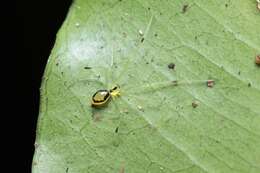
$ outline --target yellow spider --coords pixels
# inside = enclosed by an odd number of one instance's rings
[[[103,107],[105,105],[107,105],[108,101],[112,98],[110,97],[115,97],[120,95],[120,88],[117,84],[116,86],[109,90],[104,89],[100,90],[97,91],[92,97],[91,106],[96,108]]]

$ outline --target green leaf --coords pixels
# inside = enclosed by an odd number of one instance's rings
[[[256,6],[255,0],[248,1],[242,0],[208,0],[185,1],[179,0],[172,1],[130,0],[75,0],[62,27],[57,36],[57,40],[49,59],[41,87],[41,104],[37,132],[36,147],[32,169],[34,173],[189,173],[207,172],[212,173],[260,173],[260,68],[254,64],[255,55],[260,53],[260,13]],[[93,94],[100,89],[110,89],[116,84],[121,87],[121,96],[113,99],[102,109],[91,108],[91,99]],[[183,85],[157,85],[158,82],[166,83],[174,80],[184,81]],[[193,82],[211,79],[215,81],[213,88],[207,87],[206,82]],[[174,69],[167,67],[171,63],[175,64]]]

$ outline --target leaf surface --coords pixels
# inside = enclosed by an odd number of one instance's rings
[[[177,0],[173,1],[129,0],[75,0],[63,25],[57,35],[56,43],[49,58],[41,88],[41,105],[37,131],[36,147],[32,169],[34,173],[180,173],[256,173],[260,172],[260,68],[254,64],[255,55],[260,53],[260,13],[256,8],[256,1],[233,0],[203,1],[205,0],[187,1]],[[102,109],[95,109],[90,106],[92,95],[100,89],[110,89],[116,85],[120,86],[121,96],[114,98]],[[160,85],[174,80],[183,81],[181,85]],[[212,79],[216,82],[212,88],[208,87],[204,81]],[[175,63],[174,69],[168,68],[169,63]]]

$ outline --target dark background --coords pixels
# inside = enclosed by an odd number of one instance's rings
[[[26,172],[31,172],[31,167],[34,150],[35,135],[38,115],[39,111],[39,103],[40,95],[39,90],[43,74],[48,57],[55,42],[56,34],[65,19],[72,1],[73,0],[37,0],[25,1],[21,0],[16,2],[16,6],[17,28],[18,28],[16,37],[18,38],[17,45],[17,53],[16,70],[17,80],[15,84],[17,87],[18,94],[17,101],[17,108],[23,118],[22,122],[26,121],[25,125],[29,127],[28,131],[30,137],[24,153],[27,158],[25,159]],[[30,74],[31,76],[32,87],[28,86],[26,79]],[[32,94],[31,99],[27,99]],[[29,64],[30,68],[27,68]],[[29,102],[26,100],[32,100]]]

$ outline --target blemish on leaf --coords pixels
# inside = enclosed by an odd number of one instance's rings
[[[60,64],[57,62],[56,65],[57,66]]]
[[[69,168],[67,166],[66,171],[66,173],[68,173]]]
[[[152,8],[148,7],[148,11],[149,10]]]
[[[187,4],[183,5],[182,12],[183,13],[187,12],[188,8],[188,6],[190,5]]]
[[[251,87],[251,83],[248,83],[248,87]]]
[[[172,80],[174,81],[170,81],[174,84],[173,85],[177,86],[178,84],[177,80]]]
[[[242,72],[238,71],[238,75],[242,74],[240,73]]]
[[[198,106],[198,102],[197,101],[193,101],[192,103],[192,107],[195,108]]]
[[[159,35],[156,33],[153,35],[156,37]]]
[[[227,2],[225,5],[226,9],[228,6]]]
[[[207,86],[211,88],[214,86],[214,80],[207,80]]]
[[[255,59],[255,63],[260,66],[260,54],[258,55],[256,55]]]
[[[138,105],[137,107],[138,109],[139,110],[143,112],[144,112],[144,110],[142,106]]]
[[[173,63],[169,63],[168,66],[168,68],[174,70],[175,66],[175,64]]]
[[[116,133],[118,133],[119,127],[116,127],[115,132]]]
[[[141,43],[144,42],[144,37],[141,38]]]
[[[84,69],[91,69],[93,67],[85,66]]]

